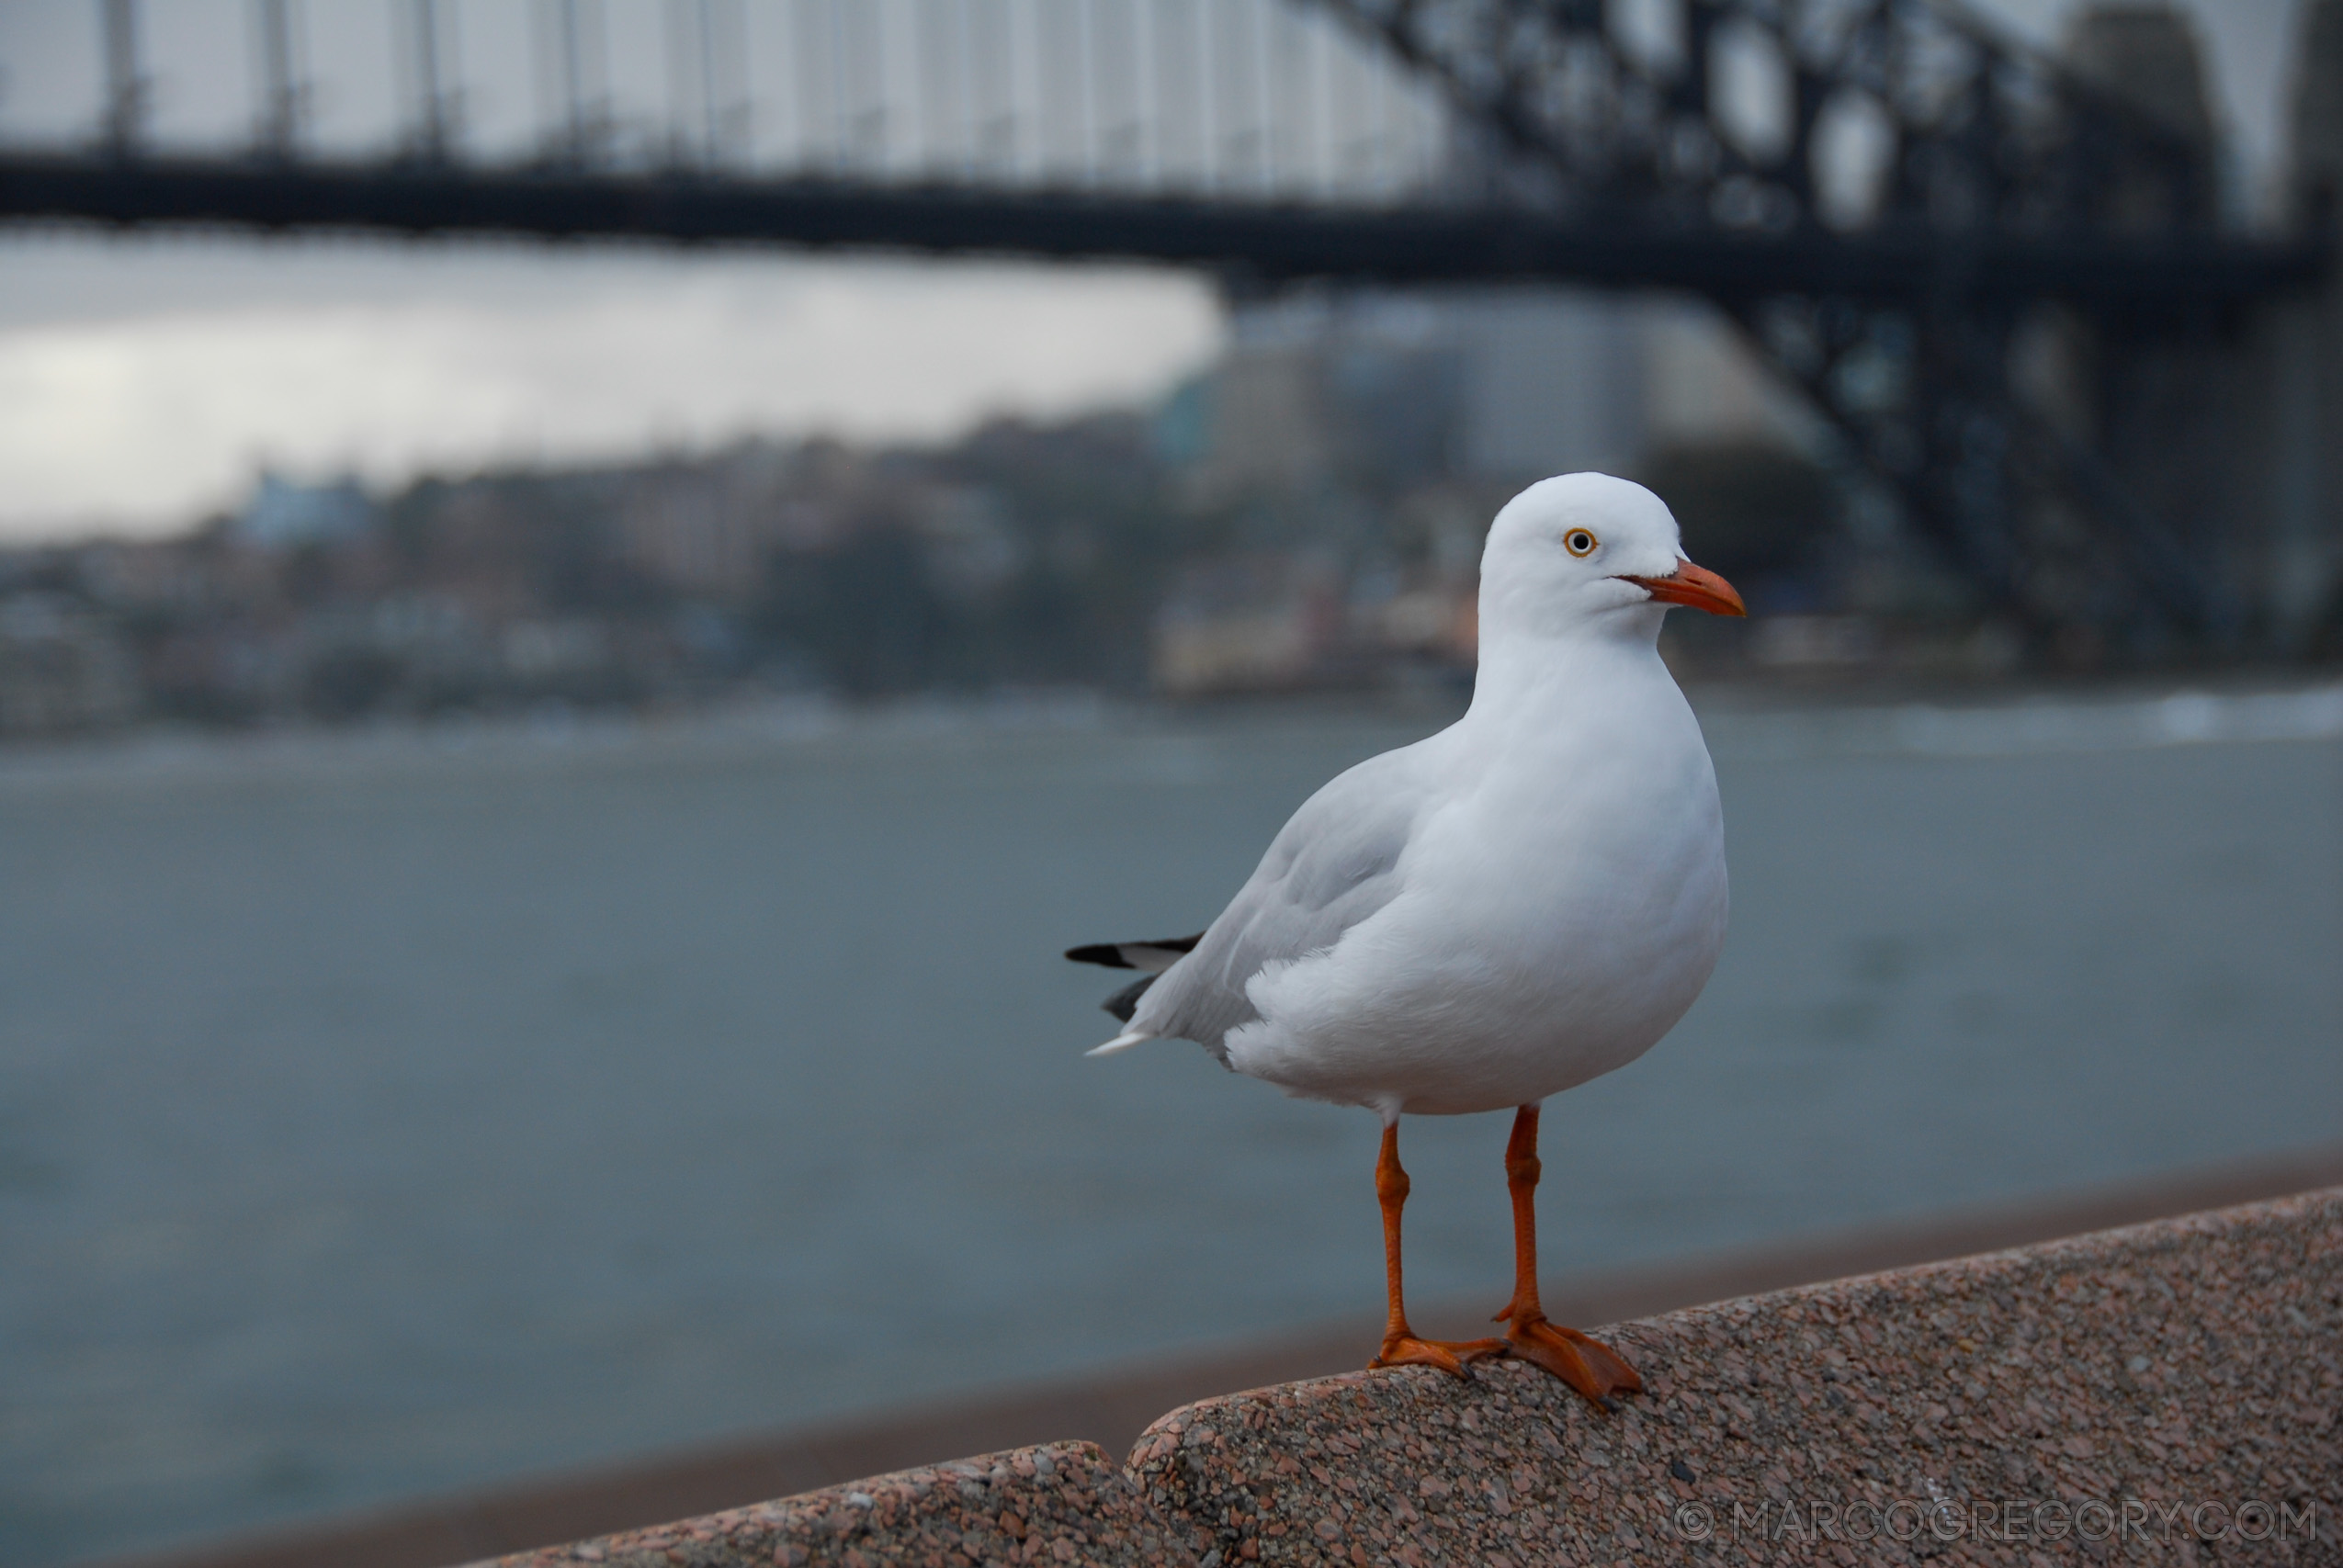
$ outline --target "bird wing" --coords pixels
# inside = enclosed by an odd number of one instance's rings
[[[1225,1059],[1224,1035],[1260,1016],[1246,993],[1247,983],[1268,964],[1292,961],[1332,946],[1348,930],[1387,905],[1400,891],[1395,869],[1431,798],[1409,749],[1370,759],[1332,780],[1304,804],[1275,838],[1252,876],[1190,952],[1172,965],[1139,996],[1131,1029],[1149,1035],[1194,1040]]]
[[[1064,956],[1071,961],[1142,971],[1151,976],[1161,974],[1201,942],[1205,933],[1200,932],[1182,938],[1081,945],[1066,951]]]
[[[1130,1023],[1139,1000],[1158,977],[1202,941],[1205,933],[1199,932],[1186,937],[1149,942],[1086,944],[1068,950],[1064,955],[1071,961],[1143,971],[1142,978],[1120,989],[1102,1004],[1104,1010],[1122,1022]]]

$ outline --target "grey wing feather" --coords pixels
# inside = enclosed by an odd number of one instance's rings
[[[1389,903],[1400,889],[1394,873],[1427,799],[1405,750],[1373,758],[1332,780],[1301,807],[1278,834],[1253,875],[1191,952],[1160,976],[1138,1000],[1133,1025],[1158,1035],[1196,1041],[1226,1062],[1225,1035],[1259,1016],[1246,994],[1246,985],[1263,966],[1330,947],[1344,932]]]

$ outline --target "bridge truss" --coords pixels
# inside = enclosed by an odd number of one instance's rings
[[[2207,500],[2203,374],[2257,300],[2315,284],[2326,265],[2319,246],[2224,224],[2212,141],[2202,129],[2005,39],[1947,0],[825,0],[753,11],[741,0],[668,0],[664,114],[621,114],[609,18],[596,0],[538,0],[538,114],[496,151],[470,125],[452,62],[457,0],[402,0],[393,9],[408,100],[402,125],[380,146],[330,152],[314,138],[295,0],[256,0],[250,141],[208,152],[155,141],[136,0],[101,0],[106,100],[96,135],[78,145],[0,146],[0,220],[511,234],[1156,260],[1207,267],[1260,288],[1309,279],[1380,283],[1554,282],[1687,290],[1715,300],[1837,433],[1845,457],[2003,612],[2044,638],[2079,632],[2127,648],[2237,642],[2247,608],[2205,552],[2224,519]],[[2045,396],[2021,372],[2045,338],[2093,369]],[[755,37],[796,87],[780,114],[752,108]],[[2118,408],[2139,379],[2167,388],[2150,440]]]

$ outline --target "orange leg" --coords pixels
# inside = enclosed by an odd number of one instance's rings
[[[1505,1340],[1492,1338],[1464,1342],[1430,1341],[1415,1337],[1407,1321],[1403,1300],[1401,1250],[1401,1212],[1411,1186],[1398,1156],[1398,1131],[1396,1122],[1386,1125],[1376,1171],[1376,1188],[1382,1211],[1386,1247],[1388,1309],[1387,1330],[1380,1350],[1369,1368],[1418,1364],[1432,1366],[1460,1378],[1470,1377],[1465,1367],[1469,1361],[1506,1353]]]
[[[1641,1391],[1641,1382],[1632,1368],[1612,1349],[1577,1330],[1550,1323],[1543,1314],[1538,1293],[1534,1193],[1543,1169],[1536,1150],[1539,1108],[1534,1104],[1520,1107],[1507,1150],[1506,1166],[1514,1222],[1517,1280],[1512,1301],[1495,1318],[1511,1323],[1505,1340],[1510,1353],[1538,1364],[1597,1404],[1607,1404],[1609,1394]]]

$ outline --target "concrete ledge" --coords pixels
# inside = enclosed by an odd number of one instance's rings
[[[1194,1553],[1151,1511],[1123,1468],[1094,1444],[1062,1442],[908,1471],[791,1498],[569,1546],[549,1548],[499,1559],[502,1568],[562,1568],[573,1564],[600,1564],[604,1568],[730,1568],[748,1564],[798,1568],[812,1562],[846,1564],[1089,1563],[1194,1568]]]
[[[2343,1562],[2343,1190],[1719,1304],[1622,1325],[1608,1335],[1645,1373],[1648,1393],[1606,1416],[1519,1362],[1483,1368],[1469,1387],[1423,1369],[1353,1374],[1206,1401],[1163,1417],[1134,1450],[1133,1468],[1157,1508],[1196,1526],[1207,1562],[1485,1563],[1817,1561],[1907,1562],[1952,1551],[1962,1561],[2020,1562],[2135,1548],[2156,1561]]]
[[[1606,1416],[1517,1362],[1485,1366],[1468,1386],[1421,1369],[1338,1376],[1199,1402],[1160,1418],[1139,1440],[1127,1472],[1091,1444],[1054,1444],[862,1482],[696,1521],[500,1560],[506,1568],[590,1562],[678,1568],[806,1563],[1141,1562],[1232,1568],[1238,1563],[1579,1563],[2137,1561],[2343,1563],[2343,1188],[2267,1203],[1673,1313],[1605,1331],[1644,1371],[1649,1392]]]

